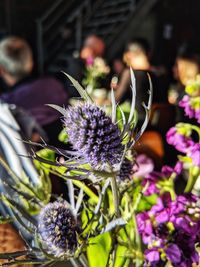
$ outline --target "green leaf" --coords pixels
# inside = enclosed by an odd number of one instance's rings
[[[73,85],[79,93],[82,98],[90,103],[93,103],[93,101],[90,96],[89,96],[87,92],[74,78],[67,74],[68,73],[63,72],[69,79],[72,83]]]
[[[119,245],[118,244],[116,254],[116,258],[115,262],[114,267],[128,267],[129,265],[129,259],[126,258],[125,255],[127,251],[127,248],[123,246]]]
[[[137,207],[137,212],[140,212],[148,210],[155,204],[156,204],[157,198],[158,196],[155,194],[153,194],[149,196],[142,196],[140,201]]]
[[[109,233],[108,232],[93,238],[90,239],[90,244],[87,249],[87,253],[89,264],[90,267],[105,267],[107,263],[111,246],[111,238]]]
[[[63,129],[59,134],[58,136],[58,140],[66,144],[67,142],[68,144],[68,136],[66,130],[67,129]]]
[[[178,158],[178,159],[184,163],[192,163],[192,161],[190,157],[184,156],[179,155]]]

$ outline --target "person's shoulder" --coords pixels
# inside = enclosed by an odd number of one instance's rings
[[[130,69],[129,68],[125,68],[122,72],[121,74],[121,78],[124,79],[125,79],[129,80],[131,76],[130,75]]]
[[[37,88],[43,88],[43,90],[51,88],[53,90],[64,90],[63,84],[55,77],[50,75],[44,75],[46,76],[42,76],[33,80],[32,81],[28,86],[30,87]]]

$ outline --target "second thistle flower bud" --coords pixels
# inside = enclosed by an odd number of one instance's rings
[[[74,253],[78,245],[77,237],[77,233],[79,230],[76,217],[68,203],[63,200],[61,201],[56,201],[45,206],[42,210],[39,216],[38,231],[44,245],[48,248],[48,252],[52,254],[57,257],[67,256]]]

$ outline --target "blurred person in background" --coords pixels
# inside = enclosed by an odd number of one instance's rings
[[[118,57],[114,59],[112,63],[112,73],[111,88],[115,89],[113,90],[117,89],[118,82],[120,79],[123,72],[126,67],[125,64],[121,58],[122,57]]]
[[[105,49],[105,44],[102,38],[99,37],[95,35],[89,35],[85,40],[82,48],[80,53],[80,57],[83,61],[87,62],[87,60],[92,60],[96,58],[96,57],[100,57],[102,58],[104,57]]]
[[[169,102],[173,104],[177,104],[181,100],[185,93],[185,86],[194,81],[195,81],[196,77],[200,72],[200,55],[193,44],[183,44],[178,50],[177,56],[173,68],[173,74],[174,78],[176,81],[176,83],[171,85],[168,96],[169,100]]]
[[[105,50],[105,44],[102,38],[99,37],[93,34],[86,37],[86,38],[80,51],[81,52],[75,51],[70,57],[69,55],[66,59],[66,67],[62,70],[64,71],[68,74],[70,75],[80,83],[84,82],[83,81],[86,77],[86,70],[88,66],[91,66],[96,58],[103,58],[103,57]],[[62,72],[56,73],[56,77],[62,82],[69,97],[70,98],[76,97],[80,97],[80,96],[76,89],[72,86],[71,87],[71,83]],[[100,80],[101,87],[107,87],[108,85],[108,81],[103,79]]]
[[[109,71],[104,74],[106,75],[99,75],[98,80],[98,88],[111,89],[110,88],[110,84],[111,78],[110,73],[110,69],[104,57],[106,47],[105,43],[103,39],[96,35],[93,34],[88,36],[85,40],[83,44],[83,46],[80,52],[80,58],[83,60],[86,71],[89,66],[90,67],[95,66],[99,66],[97,70],[101,71],[104,67],[108,67]],[[87,70],[84,75],[86,76],[87,75]],[[87,79],[87,76],[83,80]],[[97,88],[93,88],[96,89],[98,89]]]
[[[3,39],[0,43],[0,75],[9,88],[10,92],[0,95],[0,99],[5,102],[10,104],[14,104],[18,107],[22,108],[35,118],[39,125],[44,129],[47,134],[50,144],[56,145],[60,144],[57,137],[62,128],[59,113],[45,104],[67,105],[68,97],[61,83],[54,78],[49,76],[39,78],[34,80],[31,76],[34,64],[32,50],[26,41],[18,37],[13,36]]]
[[[130,66],[134,71],[136,79],[137,96],[136,99],[136,108],[138,112],[139,116],[139,120],[143,120],[145,115],[144,110],[142,106],[142,102],[147,102],[148,97],[149,83],[147,73],[149,73],[151,78],[154,90],[153,95],[153,103],[167,103],[167,91],[168,85],[166,72],[163,67],[156,67],[151,65],[150,58],[150,47],[147,41],[141,38],[137,38],[128,44],[126,49],[124,53],[123,59],[127,67],[123,71],[120,79],[116,88],[116,97],[117,101],[121,102],[126,101],[131,101],[131,93],[130,86],[131,82],[130,77]]]
[[[190,119],[186,116],[184,116],[184,111],[180,106],[179,108],[179,103],[182,99],[186,93],[185,92],[185,87],[190,83],[195,81],[197,76],[200,72],[200,52],[198,47],[196,43],[191,42],[190,44],[186,43],[180,46],[178,50],[177,56],[173,68],[173,74],[174,78],[176,81],[176,83],[171,85],[169,89],[168,96],[169,102],[174,105],[175,105],[176,109],[176,121],[178,122],[182,121],[183,122],[189,122],[195,124],[197,123],[195,119],[193,120]]]

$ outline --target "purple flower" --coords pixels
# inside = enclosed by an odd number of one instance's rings
[[[86,60],[86,66],[92,66],[94,62],[94,58],[92,57],[87,57]]]
[[[177,229],[181,230],[185,233],[189,235],[193,235],[194,234],[196,235],[197,230],[198,232],[198,226],[199,226],[197,222],[193,221],[189,216],[186,215],[182,217],[177,217],[174,221],[174,225]]]
[[[157,204],[154,205],[149,212],[150,214],[154,216],[155,220],[158,225],[166,222],[169,221],[170,214],[169,209],[168,207],[165,207],[163,200],[160,198],[157,199]]]
[[[146,177],[142,180],[142,186],[144,187],[148,186],[147,187],[144,193],[145,196],[149,196],[150,195],[159,193],[160,190],[157,187],[156,183],[161,176],[161,174],[157,172],[153,172],[151,173]]]
[[[181,251],[179,247],[175,244],[172,244],[168,245],[168,246],[165,251],[168,259],[174,264],[176,264],[180,262],[181,260]]]
[[[175,201],[172,201],[169,194],[167,194],[157,199],[157,203],[148,211],[137,215],[138,230],[142,237],[144,244],[148,244],[148,249],[145,250],[145,257],[147,265],[144,266],[162,266],[168,260],[175,266],[192,266],[193,263],[198,264],[199,262],[199,256],[195,247],[200,245],[200,235],[199,231],[200,227],[200,208],[198,204],[199,197],[189,194],[177,197]]]
[[[191,98],[187,95],[186,94],[180,102],[179,101],[179,106],[184,108],[185,114],[190,118],[196,118],[199,124],[200,122],[200,103],[198,106],[197,104],[198,108],[194,108],[191,103],[193,102],[192,100],[196,98]],[[197,101],[199,101],[198,99]]]
[[[160,259],[160,254],[158,250],[159,249],[154,248],[152,249],[145,250],[145,256],[146,260],[152,264],[153,263],[158,263]]]
[[[172,221],[173,223],[173,221],[176,217],[176,215],[182,213],[186,211],[186,206],[188,202],[187,198],[184,196],[179,196],[175,199],[177,200],[172,202],[170,201],[168,205],[169,205],[170,209],[170,221]]]
[[[200,123],[200,109],[196,110],[195,111],[195,118],[196,118],[198,123]]]
[[[153,171],[154,167],[154,163],[153,163],[152,159],[151,159],[144,154],[141,154],[136,157],[136,163],[133,170],[135,171],[134,173],[134,177],[144,177]]]
[[[186,94],[180,102],[179,101],[179,106],[184,108],[185,114],[190,118],[194,118],[195,116],[195,111],[191,106],[190,101],[190,97],[187,95]]]
[[[187,153],[189,149],[194,143],[190,138],[177,132],[177,131],[176,127],[172,127],[166,134],[167,142],[172,145],[179,151],[185,153]]]
[[[94,105],[89,104],[85,104],[74,107],[68,109],[64,121],[69,139],[73,146],[74,150],[76,150],[79,156],[83,158],[94,167],[101,167],[105,164],[109,164],[111,165],[116,164],[120,162],[123,151],[123,147],[121,143],[120,131],[117,125],[113,123],[110,117],[106,115],[104,111],[98,107]]]
[[[144,243],[147,244],[149,243],[152,237],[153,230],[149,215],[148,216],[147,212],[143,212],[143,213],[138,214],[136,217],[138,229],[139,233],[142,234],[142,238]]]
[[[198,265],[199,261],[199,256],[196,250],[196,244],[198,245],[197,241],[196,243],[195,235],[191,235],[185,234],[186,233],[181,230],[177,230],[176,233],[174,240],[178,246],[181,251],[182,256],[181,258],[181,262],[180,266],[192,266],[193,262],[194,263]]]
[[[73,212],[69,205],[66,201],[62,200],[63,201],[57,201],[48,204],[44,207],[39,215],[38,222],[38,232],[41,237],[43,243],[47,248],[49,252],[57,257],[68,255],[74,252],[78,245],[77,237],[77,233],[79,230],[76,217]]]
[[[194,143],[191,147],[189,153],[187,154],[191,157],[193,165],[196,166],[200,167],[200,143]]]
[[[173,169],[172,167],[166,165],[162,167],[161,173],[166,177],[170,177],[172,173],[175,173],[176,175],[180,175],[182,171],[183,167],[183,163],[179,161],[178,161]]]

